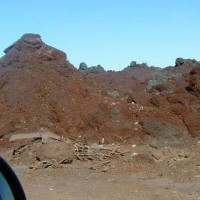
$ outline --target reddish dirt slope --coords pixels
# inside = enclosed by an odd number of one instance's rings
[[[42,41],[40,36],[35,34],[26,34],[16,42],[5,50],[5,55],[0,60],[0,135],[3,136],[14,133],[36,131],[42,128],[50,130],[55,133],[74,138],[80,136],[96,141],[104,137],[107,142],[116,140],[122,142],[135,140],[140,141],[144,138],[150,143],[154,142],[154,138],[160,138],[164,143],[166,139],[173,144],[181,137],[187,134],[195,135],[200,135],[199,81],[200,79],[199,74],[200,65],[197,61],[187,62],[182,61],[180,65],[163,69],[139,65],[132,67],[128,67],[119,72],[107,72],[103,70],[99,72],[91,73],[86,73],[73,67],[67,60],[65,53],[47,45]]]
[[[15,132],[26,132],[35,131],[41,128],[46,128],[61,134],[69,133],[74,135],[78,134],[78,130],[86,126],[82,119],[82,110],[85,116],[96,103],[95,99],[93,104],[88,102],[94,98],[89,93],[87,85],[85,83],[84,78],[66,59],[66,55],[60,51],[43,43],[39,35],[26,34],[12,46],[5,50],[6,54],[5,56],[1,58],[0,79],[0,100],[1,104],[0,109],[1,116],[0,127],[0,135]]]

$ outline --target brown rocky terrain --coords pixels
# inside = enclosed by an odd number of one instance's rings
[[[35,172],[24,170],[23,166],[32,166],[31,169],[38,167],[37,162],[41,162],[47,167],[57,168],[60,164],[71,163],[74,158],[80,161],[73,162],[73,170],[67,176],[73,184],[80,188],[83,199],[132,199],[134,193],[137,199],[198,199],[198,190],[200,183],[187,177],[198,176],[199,163],[195,160],[200,157],[197,153],[199,149],[198,140],[200,133],[200,64],[197,60],[177,58],[174,66],[164,68],[150,67],[144,63],[138,64],[134,61],[122,71],[106,71],[100,66],[89,67],[83,62],[78,70],[68,61],[65,53],[44,43],[38,34],[26,34],[5,50],[5,54],[0,60],[0,152],[16,169],[22,179],[31,199],[44,199],[44,197],[35,195],[32,190],[37,179],[32,180],[32,187],[28,187],[27,182],[34,176],[39,176],[40,171]],[[94,189],[101,188],[106,178],[101,178],[97,182],[89,170],[95,170],[96,176],[109,171],[110,180],[116,180],[107,185],[112,192],[113,188],[118,190],[121,184],[123,197],[117,192],[115,196],[108,198],[108,193],[99,197],[92,193],[93,197],[87,198],[81,185],[76,185],[76,181],[80,178],[90,182],[99,185]],[[24,139],[10,142],[9,139],[14,135],[41,133],[42,143],[35,138],[31,140]],[[50,132],[62,137],[59,141],[47,142],[42,135]],[[129,172],[134,179],[135,188],[133,192],[126,194],[126,190],[131,191]],[[181,180],[181,184],[173,183],[178,192],[171,194],[173,188],[170,181]],[[71,191],[71,199],[79,199],[75,193],[72,186],[68,186]],[[66,173],[65,168],[60,171],[52,171],[52,177],[57,177],[57,173]],[[186,185],[187,180],[191,184],[196,184],[197,188],[193,190]],[[40,176],[42,184],[47,184],[49,178]],[[64,184],[62,175],[56,185],[59,189],[59,184]],[[147,193],[143,195],[134,191],[140,191],[146,188]],[[67,199],[64,193],[57,199]],[[78,171],[86,174],[75,176]],[[116,177],[121,174],[124,182]],[[190,193],[182,193],[185,187]],[[158,192],[158,197],[153,193],[154,189]],[[80,160],[89,161],[81,164]],[[148,167],[149,173],[144,173]],[[152,181],[152,175],[157,182]],[[153,184],[153,190],[148,184]],[[75,183],[70,179],[74,177]],[[59,194],[55,193],[54,199]],[[70,161],[66,161],[69,155]],[[29,173],[25,177],[23,173]],[[142,180],[146,180],[145,186]],[[63,143],[64,138],[68,141]],[[64,188],[60,187],[63,193]],[[47,162],[45,159],[52,160]],[[137,174],[141,172],[145,174]]]
[[[76,137],[80,135],[90,139],[97,139],[103,137],[108,141],[116,139],[116,136],[134,138],[149,135],[153,130],[148,129],[159,129],[158,135],[165,129],[172,129],[173,135],[186,133],[192,135],[199,135],[199,97],[198,80],[200,64],[194,60],[177,59],[175,67],[170,67],[162,69],[132,62],[132,65],[119,72],[106,71],[100,66],[78,70],[67,61],[66,54],[56,49],[45,44],[39,35],[29,34],[25,34],[24,36],[4,51],[5,55],[0,60],[0,114],[0,132],[1,136],[14,133],[37,131],[42,128],[69,137]],[[140,128],[135,129],[135,123],[139,124]]]

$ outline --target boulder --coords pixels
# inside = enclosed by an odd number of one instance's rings
[[[182,129],[180,129],[176,126],[168,122],[165,122],[153,117],[150,118],[146,117],[141,122],[142,127],[144,131],[148,136],[148,140],[145,142],[151,146],[158,148],[164,147],[170,145],[182,145],[184,142],[185,141],[180,139],[185,137],[185,135]]]
[[[87,70],[88,68],[87,64],[83,62],[81,62],[79,66],[79,70]]]
[[[131,61],[129,66],[132,67],[136,67],[137,66],[137,62],[135,61]]]
[[[105,69],[100,65],[96,65],[98,66],[93,66],[89,68],[90,73],[98,73],[105,72]]]
[[[83,69],[81,69],[81,73],[82,72],[86,75],[94,74],[95,76],[95,74],[104,73],[105,71],[105,69],[100,65],[96,65],[98,66],[94,66],[87,68],[85,67],[87,66],[83,66]],[[79,68],[80,70],[80,67]]]
[[[44,62],[47,61],[55,61],[53,60],[65,62],[66,60],[66,54],[63,52],[53,47],[46,45],[42,40],[40,35],[36,34],[24,34],[22,37],[13,44],[4,50],[5,56],[4,56],[0,59],[0,63],[2,67],[7,67],[11,65],[22,65],[27,62],[38,63]]]
[[[168,138],[176,136],[178,136],[182,135],[182,131],[180,130],[175,126],[174,125],[167,122],[160,121],[159,119],[155,118],[144,118],[141,123],[143,128],[148,135],[155,137],[159,137]]]
[[[191,59],[177,58],[175,62],[175,67],[183,65],[189,65],[198,64],[198,63],[195,59]]]
[[[63,160],[68,160],[69,163],[72,162],[74,157],[73,148],[71,145],[66,143],[67,142],[62,142],[53,140],[47,143],[43,144],[37,149],[36,154],[38,160],[40,161],[49,160],[53,160],[53,159],[57,161],[57,162],[61,162]]]

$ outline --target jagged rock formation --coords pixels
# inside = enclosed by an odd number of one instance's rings
[[[86,75],[95,74],[101,73],[105,72],[105,69],[100,65],[88,67],[87,66],[85,63],[80,63],[79,70],[80,72]]]
[[[177,58],[175,62],[175,65],[176,67],[182,65],[190,65],[199,64],[199,62],[194,59],[189,59]]]
[[[61,63],[66,61],[66,54],[56,49],[45,44],[41,39],[40,35],[36,34],[25,34],[16,42],[4,50],[6,54],[5,56],[1,58],[0,62],[2,67],[7,67],[11,65],[12,65],[12,67],[19,65],[18,64],[23,68],[22,64],[29,63],[31,60],[31,62],[35,62],[56,61]]]

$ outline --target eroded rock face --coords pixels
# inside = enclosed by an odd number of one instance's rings
[[[9,52],[13,54],[15,54],[15,51],[13,50],[24,51],[34,51],[41,48],[43,44],[42,39],[41,41],[41,36],[37,34],[26,34],[22,36],[21,39],[20,39],[16,42],[4,50],[4,53],[8,54],[7,53]]]
[[[195,59],[191,59],[177,58],[175,62],[175,65],[176,67],[182,65],[191,65],[198,64],[198,63]]]
[[[0,63],[2,67],[7,67],[11,65],[13,66],[27,62],[32,62],[51,61],[56,60],[60,62],[61,60],[62,62],[66,61],[66,54],[55,48],[47,45],[43,42],[40,35],[36,34],[24,34],[20,39],[10,46],[3,51],[7,54],[0,59]]]

